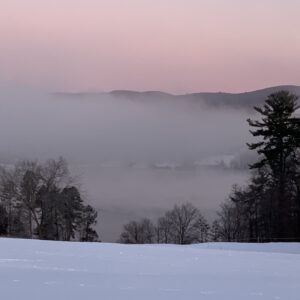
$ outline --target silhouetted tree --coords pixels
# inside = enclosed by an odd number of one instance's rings
[[[236,187],[231,194],[228,202],[222,205],[217,222],[220,226],[223,241],[265,241],[294,239],[300,236],[300,169],[300,120],[296,113],[298,106],[296,96],[284,90],[269,96],[262,108],[254,107],[262,119],[255,121],[248,119],[248,124],[255,129],[250,131],[254,137],[259,137],[260,141],[248,145],[251,150],[255,150],[259,155],[259,161],[250,166],[253,172],[249,184],[245,187]]]
[[[222,241],[221,232],[221,228],[219,222],[216,220],[214,220],[211,227],[210,232],[210,240],[214,242],[217,242]]]
[[[245,230],[243,214],[243,207],[237,203],[235,203],[230,200],[222,204],[218,213],[218,220],[217,218],[220,240],[230,242],[239,241],[245,241]]]
[[[8,231],[8,216],[7,212],[3,206],[4,205],[0,205],[0,235],[2,235],[6,236]]]
[[[297,182],[295,179],[299,175],[300,122],[299,118],[294,115],[299,106],[297,104],[298,97],[286,91],[281,91],[269,96],[262,108],[255,106],[255,110],[261,115],[262,119],[254,121],[248,118],[249,125],[255,129],[250,131],[254,137],[259,137],[263,140],[248,145],[251,150],[256,150],[261,157],[260,161],[250,166],[253,169],[269,168],[272,182],[273,193],[273,197],[276,202],[277,222],[275,230],[275,234],[280,238],[285,238],[294,233],[290,225],[291,208],[300,201],[295,199],[291,194],[291,188],[297,192]]]
[[[162,243],[167,244],[171,242],[172,242],[171,227],[171,220],[165,217],[160,217],[158,220],[156,228],[156,237],[157,243]]]
[[[93,227],[97,222],[97,217],[98,213],[97,212],[94,208],[89,205],[85,206],[84,205],[82,212],[81,211],[80,224],[81,229],[80,232],[80,239],[81,241],[92,242],[99,241],[99,238],[97,233]]]
[[[202,242],[206,241],[208,233],[208,225],[206,221],[198,209],[191,204],[187,203],[180,206],[175,205],[173,209],[167,212],[164,217],[166,224],[169,224],[170,228],[170,238],[169,242],[177,244],[189,244],[198,242]]]
[[[129,244],[150,244],[154,242],[155,234],[155,228],[153,224],[149,219],[145,218],[138,222],[136,221],[132,221],[124,225],[123,230],[123,231],[120,236],[119,242]]]

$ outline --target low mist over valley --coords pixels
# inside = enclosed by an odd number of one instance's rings
[[[215,93],[205,93],[182,95],[177,96],[160,92],[151,92],[115,91],[108,93],[50,93],[2,88],[0,92],[0,135],[1,139],[0,158],[1,164],[8,165],[22,159],[45,161],[49,158],[57,158],[62,155],[68,162],[71,170],[80,184],[86,201],[94,205],[99,214],[98,231],[102,241],[114,241],[118,238],[122,225],[129,220],[145,217],[156,218],[173,205],[189,201],[198,207],[209,220],[213,218],[218,207],[230,191],[233,184],[244,184],[249,176],[248,166],[255,158],[247,149],[246,143],[253,139],[248,132],[247,118],[255,116],[252,106],[261,105],[270,93],[284,89],[300,95],[300,87],[286,86],[239,94]]]

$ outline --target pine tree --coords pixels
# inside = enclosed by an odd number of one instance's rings
[[[290,193],[290,185],[299,174],[300,125],[300,119],[294,114],[299,107],[297,104],[298,97],[286,91],[281,91],[269,96],[262,108],[255,106],[255,110],[261,115],[262,119],[254,121],[248,118],[249,125],[254,128],[250,133],[255,137],[261,137],[260,141],[248,145],[249,149],[256,150],[260,156],[260,160],[249,167],[255,169],[268,168],[270,172],[274,192],[273,196],[278,214],[278,220],[275,232],[279,238],[285,238],[292,234],[289,222],[289,217],[290,211],[294,204],[294,200]]]

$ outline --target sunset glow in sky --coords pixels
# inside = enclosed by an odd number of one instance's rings
[[[53,91],[106,91],[114,89],[160,90],[176,93],[203,91],[224,91],[239,92],[280,84],[300,84],[300,0],[129,0],[1,0],[0,7],[0,86],[11,85],[37,87]]]

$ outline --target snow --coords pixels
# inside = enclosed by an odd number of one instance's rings
[[[287,244],[283,243],[257,244],[214,243],[186,246],[164,245],[128,245],[92,243],[75,243],[53,242],[32,240],[8,239],[2,238],[0,242],[0,277],[1,299],[10,300],[29,300],[41,299],[45,300],[108,299],[131,299],[210,299],[226,300],[271,299],[296,300],[300,299],[300,243]]]
[[[300,243],[258,243],[260,244],[252,243],[202,243],[204,244],[191,245],[200,249],[206,249],[225,250],[255,252],[281,253],[300,254]]]

